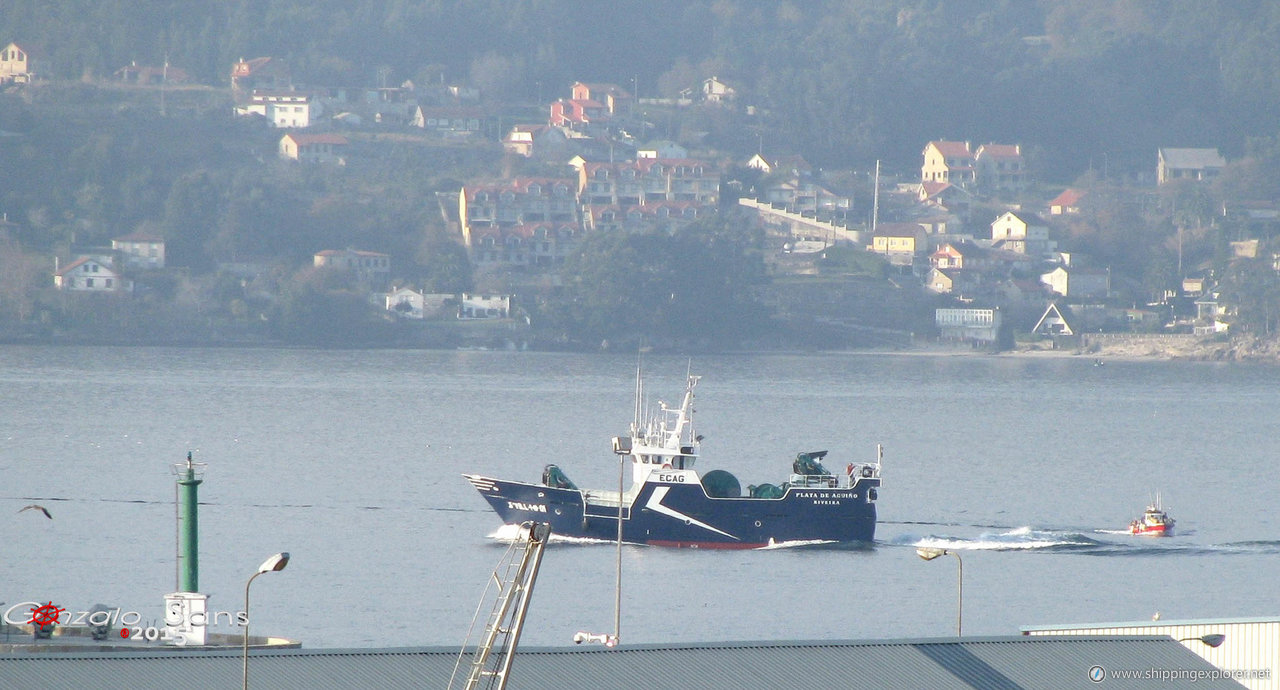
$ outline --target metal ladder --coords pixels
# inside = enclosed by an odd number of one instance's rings
[[[502,690],[507,683],[545,546],[551,532],[549,523],[526,522],[521,525],[521,536],[506,553],[491,577],[491,584],[497,584],[496,601],[485,626],[482,639],[472,654],[464,690],[473,690],[482,686]],[[455,678],[467,649],[465,642],[453,674]],[[489,593],[487,588],[481,606]],[[453,687],[453,677],[449,687]]]

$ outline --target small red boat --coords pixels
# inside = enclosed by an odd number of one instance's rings
[[[1176,521],[1168,515],[1161,505],[1158,494],[1156,501],[1148,505],[1142,517],[1134,520],[1129,524],[1132,535],[1155,536],[1171,536]]]

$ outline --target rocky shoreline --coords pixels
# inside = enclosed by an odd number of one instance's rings
[[[1224,337],[1220,335],[1203,336],[1183,335],[1100,334],[1083,336],[1072,346],[1049,348],[1034,346],[1021,346],[1014,351],[1031,354],[1051,352],[1062,355],[1099,357],[1103,358],[1249,362],[1280,364],[1280,341],[1249,336]]]

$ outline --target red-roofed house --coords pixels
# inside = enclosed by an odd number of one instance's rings
[[[975,181],[974,159],[968,142],[959,142],[939,140],[929,142],[923,151],[924,162],[922,166],[922,182],[949,182],[963,187]]]
[[[242,58],[232,66],[230,78],[233,90],[261,89],[287,89],[291,84],[290,72],[286,63],[281,59],[269,57],[258,57],[246,61]]]
[[[934,268],[943,269],[984,269],[989,267],[989,263],[986,259],[987,255],[987,250],[975,244],[963,242],[948,243],[941,244],[930,256],[930,263]]]
[[[602,205],[586,205],[584,216],[584,225],[590,231],[634,231],[651,228],[671,229],[689,224],[701,217],[714,213],[714,207],[694,201],[657,201],[638,206]]]
[[[976,183],[987,192],[1018,191],[1025,189],[1027,184],[1025,164],[1019,145],[1007,145],[990,143],[980,146],[974,156]]]
[[[559,99],[551,104],[548,125],[559,127],[567,127],[571,129],[582,129],[591,124],[606,121],[610,117],[606,106],[594,100],[584,99]]]
[[[57,270],[54,275],[55,286],[61,290],[84,292],[108,292],[127,291],[132,289],[131,283],[121,277],[119,273],[100,257],[83,256]]]
[[[633,96],[615,84],[607,83],[592,83],[574,82],[571,91],[571,100],[592,101],[602,104],[611,116],[617,116],[625,114],[631,110],[634,100]]]
[[[601,162],[585,162],[580,166],[577,192],[583,204],[632,206],[657,201],[695,201],[703,203],[715,203],[718,197],[720,174],[714,166],[704,161],[695,159],[642,159],[615,163]]]
[[[280,158],[302,162],[317,163],[343,163],[341,152],[349,143],[347,139],[341,135],[326,133],[317,134],[289,133],[282,137],[278,146]]]
[[[469,232],[471,253],[474,262],[479,266],[507,265],[512,266],[547,266],[561,263],[572,251],[581,233],[578,223],[550,221],[503,226],[489,226],[475,227]]]
[[[1048,203],[1050,215],[1078,214],[1080,211],[1080,201],[1085,196],[1086,192],[1082,190],[1068,188]]]
[[[475,183],[464,186],[459,195],[459,216],[464,242],[477,263],[510,263],[520,265],[539,262],[537,256],[562,257],[566,251],[561,245],[575,239],[580,229],[573,180],[556,178],[518,178],[511,180]],[[522,249],[522,244],[537,237],[542,223],[551,223],[550,229],[543,228],[541,241],[555,243],[555,247],[543,247],[540,252]],[[525,225],[528,229],[515,229]]]
[[[1029,270],[1035,262],[1024,254],[981,246],[971,242],[944,242],[929,257],[931,267],[942,269],[962,269],[967,271],[994,272],[1003,275],[1013,271],[1022,271]]]

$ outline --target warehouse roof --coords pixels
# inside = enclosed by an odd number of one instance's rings
[[[1196,687],[1241,687],[1234,682],[1213,677],[1215,668],[1169,637],[1133,636],[1005,636],[873,641],[791,641],[666,645],[627,645],[612,649],[594,647],[519,648],[508,687],[601,690],[606,688],[771,687],[805,688],[868,687],[990,688],[995,689],[1097,687],[1088,675],[1102,668],[1108,689],[1151,687],[1151,671],[1195,675]],[[234,651],[177,650],[127,653],[36,653],[0,657],[0,687],[38,687],[54,690],[104,686],[207,688],[231,688],[241,679],[241,655]],[[250,660],[250,681],[259,687],[312,689],[365,687],[396,688],[447,687],[459,656],[457,648],[419,648],[287,650],[254,652]],[[455,687],[464,685],[467,666],[464,658]],[[1133,679],[1109,674],[1134,671]]]

